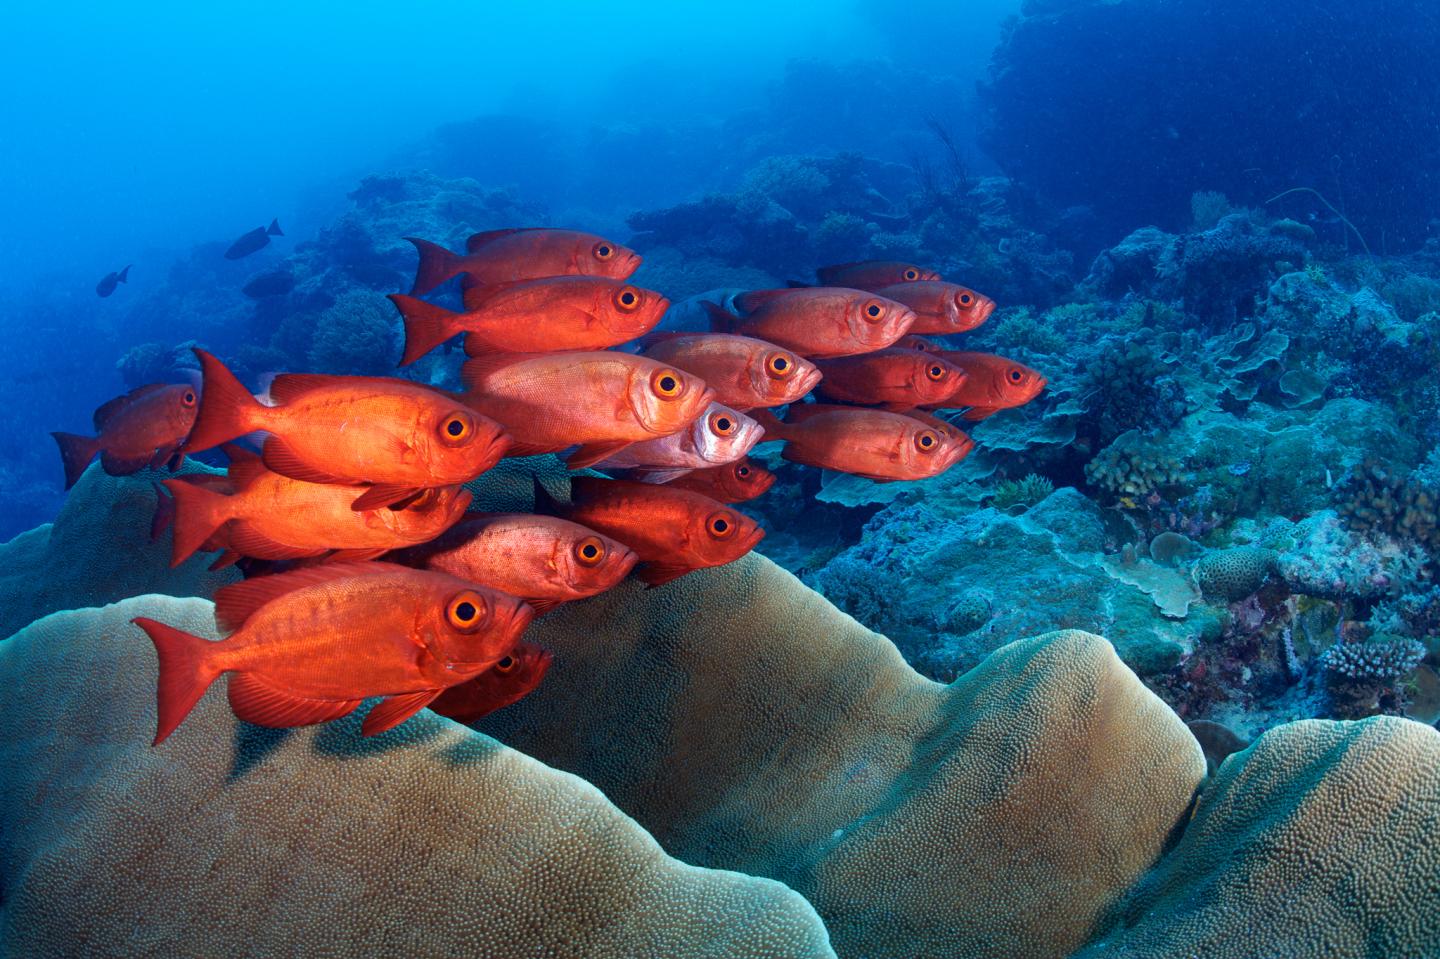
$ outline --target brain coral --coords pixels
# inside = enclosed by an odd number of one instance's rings
[[[1110,929],[1075,959],[1195,956],[1216,959],[1269,956],[1302,959],[1435,956],[1440,938],[1440,848],[1434,841],[1440,821],[1440,732],[1412,721],[1382,716],[1356,723],[1310,720],[1283,725],[1265,734],[1251,747],[1227,758],[1203,794],[1179,844],[1115,911]]]
[[[236,722],[218,690],[211,690],[170,742],[153,749],[155,654],[129,620],[142,613],[213,637],[212,607],[207,601],[145,596],[113,606],[52,615],[0,645],[0,781],[1,942],[7,955],[165,957],[183,956],[668,957],[833,957],[825,931],[808,903],[776,882],[679,864],[591,786],[428,712],[377,740],[361,741],[356,721],[284,733]]]
[[[1242,546],[1208,552],[1197,561],[1193,568],[1193,575],[1196,583],[1207,597],[1231,601],[1239,600],[1257,591],[1275,566],[1277,555],[1274,551],[1262,547]]]
[[[1010,644],[948,687],[923,679],[907,667],[892,644],[856,624],[765,558],[755,556],[648,592],[630,584],[594,601],[564,607],[533,626],[533,638],[555,651],[556,666],[540,689],[517,707],[495,715],[487,729],[517,748],[592,781],[682,860],[781,879],[816,903],[841,956],[1058,956],[1082,944],[1098,916],[1152,863],[1185,813],[1206,766],[1200,749],[1181,722],[1121,664],[1110,644],[1088,633],[1066,632]]]
[[[35,619],[54,611],[101,605],[146,592],[165,592],[176,596],[207,595],[239,576],[232,568],[213,573],[205,570],[213,556],[197,556],[175,570],[169,570],[170,533],[151,543],[150,526],[156,499],[151,481],[169,474],[143,473],[128,477],[111,477],[94,464],[70,492],[55,522],[33,529],[0,546],[0,637],[10,635]]]

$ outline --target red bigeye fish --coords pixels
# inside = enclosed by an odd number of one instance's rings
[[[974,448],[975,444],[969,435],[944,419],[925,411],[916,409],[907,411],[903,414],[929,426],[965,448],[965,453],[961,458]]]
[[[571,480],[571,503],[561,505],[536,481],[535,512],[567,518],[620,540],[635,551],[641,562],[635,575],[654,588],[687,573],[732,562],[749,552],[764,537],[764,530],[746,515],[700,494],[668,486],[576,476]]]
[[[373,509],[406,501],[428,488],[465,484],[491,467],[504,455],[509,441],[499,425],[448,394],[405,380],[375,377],[285,374],[275,377],[268,391],[274,406],[262,405],[214,356],[196,348],[204,377],[203,399],[185,451],[205,450],[254,431],[269,432],[262,454],[267,469],[304,482],[340,485],[371,484],[351,506],[355,510]]]
[[[156,496],[156,505],[151,524],[150,539],[154,543],[173,525],[176,513],[176,502],[165,486],[159,483],[152,483]],[[234,493],[234,485],[229,476],[204,473],[196,473],[172,478],[177,482],[181,482],[210,491],[218,495],[230,495]],[[198,552],[223,552],[210,566],[210,570],[217,570],[233,564],[240,559],[239,555],[228,551],[221,530],[217,530],[198,547]]]
[[[229,637],[214,643],[145,617],[133,621],[151,637],[159,657],[157,746],[181,723],[215,679],[229,672],[228,697],[236,717],[257,725],[280,728],[321,723],[347,716],[368,696],[388,697],[367,714],[361,730],[367,737],[398,725],[452,686],[481,674],[511,652],[535,613],[516,598],[444,574],[379,563],[341,563],[251,579],[221,588],[215,596],[215,622]]]
[[[584,232],[547,228],[516,228],[477,233],[468,239],[466,255],[456,254],[434,243],[413,237],[405,238],[416,246],[420,259],[411,296],[422,296],[454,277],[464,273],[475,284],[493,284],[566,275],[590,275],[622,280],[630,278],[642,261],[634,251],[601,237]]]
[[[475,408],[503,424],[513,441],[509,455],[521,456],[558,451],[580,443],[568,462],[573,470],[596,463],[633,442],[674,433],[695,420],[710,404],[713,393],[699,378],[646,358],[620,352],[580,352],[557,354],[491,354],[466,361],[462,371],[463,381],[474,391],[466,397]]]
[[[898,348],[910,349],[930,353],[937,353],[942,352],[944,348],[930,339],[917,335],[909,334],[899,339],[894,346]]]
[[[736,333],[761,339],[792,350],[812,359],[851,355],[870,352],[890,346],[908,331],[915,319],[913,311],[893,301],[857,290],[818,287],[812,288],[751,291],[736,297],[733,302],[741,315],[737,317],[714,303],[702,302],[716,332]]]
[[[634,443],[594,465],[600,470],[636,470],[654,473],[660,482],[692,470],[730,463],[744,457],[760,439],[764,431],[754,419],[717,403],[711,403],[706,412],[685,428],[669,436]]]
[[[412,297],[396,294],[389,297],[403,316],[406,340],[401,365],[408,365],[457,334],[468,333],[467,348],[473,356],[485,352],[544,352],[578,350],[602,350],[638,338],[658,325],[670,302],[663,295],[606,277],[562,276],[481,288],[464,313],[457,313]]]
[[[822,286],[843,287],[862,290],[874,290],[895,284],[922,281],[936,281],[941,278],[938,273],[915,265],[901,262],[872,260],[855,262],[823,267],[816,271],[819,282]]]
[[[522,642],[513,651],[479,676],[449,688],[430,704],[431,711],[463,724],[471,725],[487,715],[522,699],[537,687],[547,672],[553,658],[550,652],[532,643]]]
[[[891,348],[872,353],[817,362],[824,376],[817,390],[819,396],[836,402],[879,406],[897,412],[944,401],[959,389],[965,377],[965,373],[939,356],[911,349]]]
[[[60,432],[51,432],[59,448],[65,473],[67,490],[73,487],[98,452],[104,472],[114,476],[130,475],[148,467],[157,468],[172,460],[176,469],[183,458],[180,452],[196,418],[199,392],[191,385],[149,384],[111,400],[95,410],[92,421],[98,436],[88,437]]]
[[[717,402],[743,412],[754,408],[780,406],[797,401],[813,389],[821,376],[814,364],[790,351],[751,337],[722,334],[667,334],[656,338],[645,347],[642,355],[697,375],[715,391]]]
[[[911,333],[941,335],[960,333],[975,329],[985,322],[994,310],[996,304],[991,299],[960,285],[936,280],[903,283],[879,288],[877,294],[903,304],[915,312],[917,318],[911,328]]]
[[[242,235],[230,246],[224,254],[225,259],[237,260],[255,253],[270,243],[271,236],[283,236],[277,220],[273,219],[269,227],[259,227]]]
[[[555,517],[505,513],[489,514],[472,514],[434,542],[398,552],[388,558],[410,565],[445,573],[522,598],[538,612],[545,612],[560,603],[582,599],[607,590],[621,582],[639,560],[629,547],[576,523]]]
[[[128,272],[132,265],[127,265],[121,271],[108,273],[99,282],[96,287],[96,295],[102,298],[108,297],[114,293],[119,283],[128,283]]]
[[[948,431],[938,430],[905,415],[878,410],[828,406],[811,412],[811,407],[792,407],[792,420],[782,423],[766,411],[758,415],[769,437],[786,441],[782,456],[790,462],[862,476],[878,482],[925,479],[940,474],[967,455],[973,447],[967,437],[963,443]]]
[[[752,463],[746,458],[731,464],[691,471],[676,478],[665,481],[665,485],[677,489],[683,489],[702,494],[722,503],[732,504],[752,500],[766,492],[776,481],[775,475],[763,467]],[[660,482],[653,477],[642,474],[632,477],[644,482]]]
[[[321,556],[336,550],[333,559],[370,560],[388,551],[429,541],[459,520],[471,502],[471,493],[457,487],[427,489],[402,509],[386,507],[356,511],[350,504],[367,491],[363,486],[307,483],[267,470],[259,455],[228,445],[230,492],[223,492],[177,478],[164,483],[174,499],[175,516],[171,566],[177,566],[204,545],[217,543],[236,555],[270,560],[296,559]]]
[[[967,421],[981,421],[999,410],[1022,406],[1038,396],[1047,384],[1046,378],[1038,372],[1017,362],[993,354],[952,351],[943,351],[939,355],[949,362],[965,371],[968,376],[958,390],[944,401],[936,405],[943,408],[970,407],[963,417]]]

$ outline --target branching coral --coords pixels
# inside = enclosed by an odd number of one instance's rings
[[[1323,653],[1320,660],[1326,676],[1335,714],[1343,718],[1360,718],[1378,713],[1399,714],[1404,705],[1404,698],[1398,684],[1417,668],[1426,654],[1424,645],[1414,640],[1390,636],[1377,636],[1361,642],[1336,642]]]
[[[1108,492],[1133,509],[1147,496],[1176,487],[1183,483],[1186,475],[1179,460],[1155,449],[1150,441],[1138,431],[1132,430],[1121,435],[1090,462],[1085,469],[1087,479],[1097,487]]]
[[[1398,541],[1413,543],[1428,551],[1432,557],[1440,555],[1440,516],[1437,512],[1440,494],[1373,459],[1366,459],[1335,489],[1340,512],[1350,526],[1358,530],[1381,533]]]

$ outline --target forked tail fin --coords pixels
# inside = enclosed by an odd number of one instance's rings
[[[157,732],[153,743],[158,746],[177,728],[221,672],[213,666],[209,641],[145,617],[131,621],[144,630],[155,645],[159,661],[159,672],[157,686]]]

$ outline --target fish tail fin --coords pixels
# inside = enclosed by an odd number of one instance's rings
[[[200,362],[203,380],[199,410],[189,435],[183,446],[183,452],[192,453],[209,449],[261,428],[266,409],[217,358],[197,347],[194,352]]]
[[[142,617],[131,621],[144,630],[154,644],[159,661],[157,689],[157,732],[153,743],[158,746],[176,729],[198,702],[208,688],[221,673],[213,664],[208,641],[160,622]]]
[[[461,272],[461,257],[442,246],[419,238],[405,237],[416,247],[419,258],[416,277],[410,296],[423,296]]]
[[[59,448],[65,473],[65,487],[67,491],[73,487],[83,474],[90,462],[99,451],[101,444],[98,437],[90,437],[60,432],[51,432]]]
[[[266,231],[266,234],[272,236],[282,236],[284,235],[278,223],[278,218],[274,218]]]
[[[170,492],[174,502],[170,509],[173,532],[171,567],[177,567],[200,549],[210,537],[228,518],[228,497],[180,479],[169,479],[162,484]]]
[[[729,333],[733,331],[736,317],[718,304],[708,301],[701,301],[700,305],[705,311],[709,319],[712,332],[721,333]]]
[[[117,276],[117,282],[124,283],[128,282],[128,272],[132,265],[126,265],[119,273]]]
[[[457,334],[452,320],[457,314],[444,308],[413,297],[400,294],[390,294],[389,298],[399,311],[404,325],[405,339],[404,353],[400,365],[406,367]]]
[[[762,441],[787,440],[787,424],[782,421],[769,409],[757,409],[751,411],[747,414],[758,422],[764,431]]]

